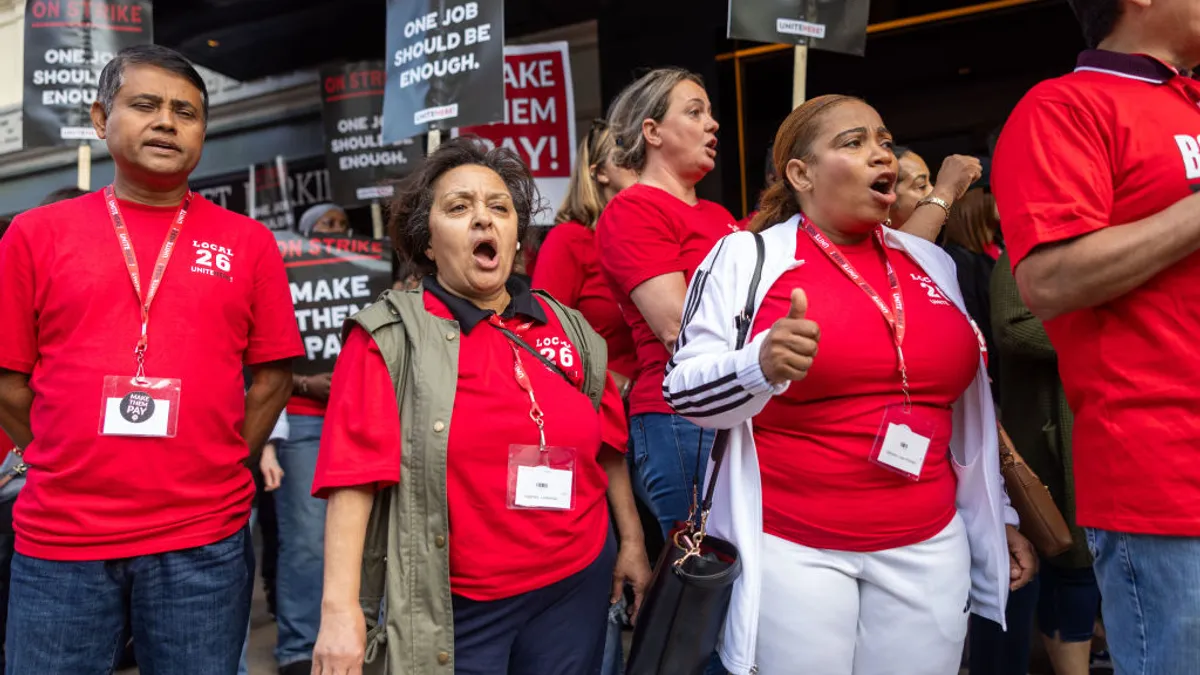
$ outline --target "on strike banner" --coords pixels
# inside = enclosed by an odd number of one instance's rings
[[[862,56],[865,50],[870,0],[729,0],[728,25],[728,37],[771,43],[806,45],[810,48]]]
[[[288,174],[285,161],[281,156],[277,156],[274,162],[250,166],[248,173],[249,178],[248,195],[250,202],[248,210],[251,217],[265,225],[269,230],[295,230],[295,221],[290,202],[287,179]]]
[[[388,0],[386,52],[388,56],[384,100],[383,142],[392,143],[426,133],[431,130],[490,123],[504,119],[503,51],[504,35],[503,0]]]
[[[465,127],[455,130],[456,135],[476,134],[492,144],[507,147],[518,153],[531,169],[543,198],[551,209],[539,214],[539,224],[552,225],[555,211],[565,198],[575,156],[575,109],[569,58],[569,46],[566,42],[506,47],[504,51],[505,121],[489,125]]]
[[[97,139],[90,118],[90,109],[97,96],[100,71],[120,50],[130,46],[153,43],[151,0],[27,0],[25,9],[24,46],[23,143],[26,148],[76,144],[80,141]]]
[[[279,232],[276,237],[287,271],[297,323],[302,337],[307,359],[293,362],[294,371],[306,375],[331,372],[341,348],[340,331],[345,320],[372,302],[392,284],[391,260],[388,241],[344,236],[308,239],[289,232]]]
[[[371,61],[326,67],[321,73],[325,154],[335,201],[344,206],[353,206],[374,199],[391,198],[394,187],[384,181],[404,177],[414,168],[421,158],[421,146],[406,138],[395,145],[383,142],[383,102],[386,74],[383,61]]]

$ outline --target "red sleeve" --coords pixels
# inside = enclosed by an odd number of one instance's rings
[[[1038,245],[1063,241],[1108,227],[1113,203],[1113,178],[1105,130],[1094,116],[1074,105],[1051,99],[1035,91],[1020,103],[1007,122],[997,147],[993,164],[992,186],[997,200],[1004,237],[1014,268]]]
[[[576,254],[578,238],[574,236],[576,229],[572,224],[565,223],[555,227],[549,232],[538,253],[537,263],[532,278],[532,286],[545,291],[560,302],[572,308],[577,308],[584,278],[582,265]]]
[[[601,439],[602,443],[623,454],[627,451],[629,428],[623,400],[613,378],[609,374],[607,378],[606,387],[602,397],[600,410],[601,422]]]
[[[327,498],[330,491],[337,488],[370,485],[380,489],[396,485],[399,481],[401,446],[400,415],[390,375],[378,347],[370,336],[359,326],[354,325],[335,364],[330,394],[313,482],[313,496]]]
[[[668,215],[644,196],[621,193],[609,203],[602,213],[597,226],[597,242],[601,252],[601,263],[610,281],[626,296],[645,281],[671,272],[686,272],[687,266],[682,259],[682,246],[678,236],[676,224],[671,222]]]
[[[252,325],[244,361],[249,365],[302,356],[304,352],[297,324],[285,267],[277,245],[269,231],[262,227],[263,231],[255,243],[259,249],[254,282],[254,296],[252,300]]]
[[[18,216],[0,242],[0,299],[0,315],[3,319],[3,328],[0,332],[0,368],[30,374],[38,357],[36,318],[36,276],[33,254],[25,233],[24,220]]]

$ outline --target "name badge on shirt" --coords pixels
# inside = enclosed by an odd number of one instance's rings
[[[509,448],[508,495],[507,505],[509,509],[570,510],[574,508],[575,485],[574,481],[576,452],[574,448],[553,446],[521,445],[513,444]]]
[[[933,435],[934,424],[924,416],[918,408],[912,408],[907,412],[900,406],[890,406],[886,409],[870,455],[872,463],[899,474],[915,482],[919,480]]]
[[[104,378],[99,429],[100,435],[135,437],[162,437],[171,438],[176,437],[181,386],[180,379],[162,378],[143,378],[123,376],[108,376]]]

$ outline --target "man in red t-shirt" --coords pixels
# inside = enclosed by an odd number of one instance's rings
[[[1200,660],[1200,523],[1200,414],[1196,407],[1196,384],[1200,379],[1200,354],[1195,345],[1200,329],[1200,285],[1200,141],[1200,83],[1187,73],[1200,63],[1200,7],[1192,0],[1141,3],[1130,0],[1073,0],[1092,50],[1080,55],[1076,72],[1036,85],[1014,110],[998,143],[993,165],[993,186],[1018,285],[1029,308],[1045,322],[1045,328],[1058,353],[1064,389],[1075,417],[1073,449],[1078,523],[1088,528],[1109,642],[1119,673],[1193,673]]]
[[[103,70],[90,117],[115,162],[115,182],[101,191],[18,215],[0,245],[0,317],[0,426],[23,450],[30,470],[14,511],[16,553],[12,562],[7,667],[15,673],[107,672],[130,613],[137,656],[143,670],[186,675],[236,671],[246,629],[255,563],[247,525],[254,485],[245,461],[260,450],[289,394],[290,360],[302,353],[281,257],[270,232],[256,222],[221,209],[189,191],[186,180],[200,159],[208,110],[205,83],[183,56],[161,46],[138,46],[121,51]],[[254,373],[250,391],[244,391],[243,366]]]

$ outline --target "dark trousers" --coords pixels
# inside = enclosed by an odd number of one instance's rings
[[[475,601],[457,595],[453,597],[455,644],[455,675],[600,675],[616,552],[615,539],[610,536],[597,559],[583,570],[549,586],[516,596],[494,601]]]
[[[971,675],[1027,675],[1032,647],[1033,623],[1039,599],[1039,579],[1035,576],[1031,582],[1009,595],[1006,611],[1007,633],[997,623],[974,614],[970,616],[969,631],[969,662]]]
[[[77,562],[51,561],[15,554],[12,560],[6,667],[7,675],[100,675],[111,673],[115,658],[124,645],[127,613],[132,619],[133,638],[141,675],[229,675],[236,672],[248,621],[255,560],[248,527],[212,545],[166,553],[111,561]]]

